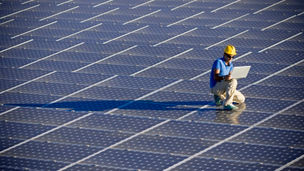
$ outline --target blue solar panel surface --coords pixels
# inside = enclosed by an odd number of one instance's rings
[[[12,1],[0,0],[0,19],[1,38],[0,47],[1,60],[0,65],[0,170],[196,170],[304,170],[304,3],[299,0],[277,0],[263,1],[241,0],[96,0],[89,1],[71,0],[16,0]],[[215,106],[209,87],[210,68],[214,60],[222,56],[223,50],[228,43],[236,46],[238,54],[234,60],[234,66],[252,65],[248,78],[238,80],[238,88],[246,97],[246,103],[241,105],[237,111],[227,111]]]

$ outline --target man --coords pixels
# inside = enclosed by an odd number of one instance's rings
[[[230,45],[228,45],[224,50],[224,54],[222,58],[218,58],[213,64],[210,76],[210,85],[211,91],[214,95],[214,99],[217,106],[220,106],[223,102],[224,108],[224,109],[229,110],[237,110],[238,108],[237,106],[233,105],[233,102],[239,103],[244,103],[245,99],[244,95],[240,92],[236,90],[237,86],[237,80],[231,78],[231,75],[233,68],[232,60],[236,54],[236,50],[234,46]]]

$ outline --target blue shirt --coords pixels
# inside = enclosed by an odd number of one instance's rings
[[[216,80],[214,78],[214,71],[215,69],[219,69],[220,71],[219,76],[225,76],[229,75],[229,74],[233,69],[233,65],[230,61],[229,65],[226,65],[224,57],[220,58],[219,58],[215,61],[214,62],[211,70],[210,79],[210,88],[213,88],[215,86],[216,82]]]

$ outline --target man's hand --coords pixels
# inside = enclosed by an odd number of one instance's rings
[[[230,71],[229,75],[225,76],[224,80],[225,79],[227,81],[231,80],[232,78],[231,77],[231,73]]]
[[[226,76],[225,75],[225,80],[228,81],[232,79],[231,76],[231,74],[230,74]]]
[[[222,80],[228,81],[232,79],[231,77],[231,73],[229,73],[229,75],[223,77],[219,76],[220,71],[221,70],[218,69],[214,70],[214,79],[218,82],[220,82]]]

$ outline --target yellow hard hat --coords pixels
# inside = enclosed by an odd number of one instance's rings
[[[224,53],[228,54],[229,55],[236,55],[237,54],[236,51],[235,47],[232,45],[227,45],[224,51]]]

